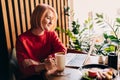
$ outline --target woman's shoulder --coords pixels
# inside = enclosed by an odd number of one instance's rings
[[[46,33],[47,34],[52,36],[57,35],[57,32],[55,31],[45,31]]]
[[[31,31],[30,30],[26,30],[28,31],[24,32],[17,37],[21,39],[23,38],[28,37],[31,35]]]

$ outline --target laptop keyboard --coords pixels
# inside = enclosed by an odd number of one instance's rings
[[[65,57],[67,58],[65,59],[69,59],[66,65],[67,66],[72,66],[70,67],[74,66],[72,67],[78,67],[82,66],[87,56],[88,55],[82,54],[77,54],[69,53],[69,55]]]

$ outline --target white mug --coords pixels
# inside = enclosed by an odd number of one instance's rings
[[[57,52],[56,54],[55,52],[55,57],[57,69],[59,71],[64,71],[65,65],[65,53],[63,52]]]

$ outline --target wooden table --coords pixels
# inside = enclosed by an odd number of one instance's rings
[[[78,68],[74,68],[66,67],[65,69],[65,73],[68,75],[62,76],[56,76],[50,75],[46,75],[46,79],[49,80],[80,80],[82,75],[82,74],[79,69],[78,71]],[[88,63],[89,60],[85,63],[88,64],[89,62]]]
[[[78,69],[66,67],[65,70],[65,74],[67,75],[63,76],[54,76],[48,75],[46,76],[47,80],[80,80],[80,79],[82,75],[82,74]]]
[[[46,75],[47,80],[80,80],[82,75],[82,74],[78,69],[74,68],[72,68],[66,67],[65,70],[66,73],[68,73],[68,75],[62,76],[56,76]],[[85,64],[98,64],[98,60],[99,56],[90,56],[86,62]],[[120,80],[120,78],[118,79],[115,80]]]

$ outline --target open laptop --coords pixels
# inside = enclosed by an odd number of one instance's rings
[[[66,61],[65,66],[70,67],[79,67],[83,66],[84,63],[88,55],[86,54],[81,54],[71,53],[67,53],[66,56]]]
[[[84,65],[87,61],[89,57],[92,52],[94,46],[94,42],[90,47],[90,49],[87,54],[81,54],[71,53],[67,53],[66,56],[66,61],[65,66],[72,67],[77,67],[75,68],[79,67],[78,68]]]
[[[84,62],[87,57],[87,54],[79,54],[71,53],[67,53],[66,56],[66,61],[65,65],[69,67],[81,67],[82,66]]]

